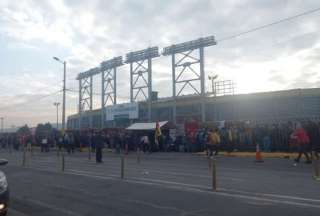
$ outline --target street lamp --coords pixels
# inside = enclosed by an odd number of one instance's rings
[[[213,75],[215,76],[211,75],[211,77],[209,74],[208,79],[211,80],[212,90],[213,95],[216,96],[216,93],[215,89],[214,80],[218,78],[218,75]]]
[[[54,106],[56,106],[56,125],[57,131],[59,129],[58,126],[59,119],[58,118],[58,108],[60,104],[59,102],[54,102]]]
[[[63,73],[63,94],[62,111],[62,133],[64,133],[65,129],[65,109],[66,105],[65,107],[66,101],[66,61],[63,61],[61,60],[57,57],[53,57],[53,59],[63,64],[64,68]]]

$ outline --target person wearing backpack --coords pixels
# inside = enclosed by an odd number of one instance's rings
[[[307,133],[301,125],[300,123],[297,123],[296,128],[292,134],[290,138],[295,139],[298,145],[298,156],[295,160],[294,159],[295,163],[299,163],[301,158],[302,154],[304,154],[306,158],[306,163],[311,163],[311,161],[308,152],[307,153],[309,142],[310,144],[310,139]]]

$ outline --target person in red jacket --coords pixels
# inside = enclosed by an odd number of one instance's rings
[[[306,163],[311,163],[311,161],[308,152],[307,154],[307,149],[310,142],[310,141],[309,137],[307,133],[301,125],[300,123],[297,123],[296,128],[292,134],[290,138],[295,139],[298,145],[298,152],[299,152],[298,156],[295,160],[296,163],[299,163],[301,158],[302,154],[304,154],[306,158]]]

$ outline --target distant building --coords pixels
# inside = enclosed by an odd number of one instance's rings
[[[229,121],[275,122],[302,119],[309,119],[320,120],[320,88],[312,89],[298,89],[281,91],[258,93],[233,95],[213,97],[209,95],[204,98],[205,102],[205,110],[206,122]],[[139,103],[117,105],[106,108],[103,119],[101,109],[83,112],[82,114],[76,114],[68,117],[68,129],[79,129],[79,122],[81,118],[81,128],[101,128],[102,118],[104,122],[104,127],[123,127],[128,125],[133,122],[146,122],[148,117],[147,112],[147,102],[137,102]],[[197,96],[189,95],[176,98],[176,123],[181,124],[193,121],[201,121],[201,106],[200,108],[201,97]],[[173,110],[174,102],[173,98],[162,98],[152,102],[152,121],[163,121],[165,120],[173,122]]]

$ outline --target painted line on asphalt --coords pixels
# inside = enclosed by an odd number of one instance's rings
[[[152,165],[158,165],[161,167],[166,168],[174,168],[186,170],[190,169],[194,169],[206,171],[207,169],[206,167],[207,161],[199,161],[200,163],[204,163],[204,165],[199,164],[199,165],[190,164],[189,163],[187,167],[186,164],[178,164],[174,163],[162,162],[156,163],[159,161],[148,160],[147,163],[143,163],[147,166],[145,167],[152,169]],[[219,167],[218,170],[225,171],[230,171],[239,173],[250,172],[261,172],[265,173],[265,171],[264,170],[260,170],[254,169],[254,167],[247,168],[239,170],[239,169],[223,167]],[[43,162],[54,163],[59,161],[58,157],[54,155],[46,155],[51,157],[47,158],[49,157],[34,157],[33,159],[39,160],[39,159],[43,161]],[[107,165],[108,164],[114,163],[118,165],[117,160],[121,158],[117,156],[114,156],[110,157],[105,157],[105,161]],[[67,161],[68,159],[71,163],[72,162],[86,163],[86,161],[80,160],[85,158],[81,157],[70,157],[66,155]],[[303,176],[309,176],[309,174],[305,172],[300,172],[293,170],[286,170],[285,172],[289,174]],[[129,162],[130,161],[135,161],[135,157],[134,156],[127,158]],[[278,172],[282,172],[284,171],[277,170],[273,170],[271,171]],[[133,163],[132,164],[128,163],[130,167]]]
[[[210,188],[204,187],[203,186],[186,184],[174,182],[157,180],[158,181],[148,179],[140,178],[133,178],[137,180],[127,179],[123,180],[129,183],[146,184],[148,185],[164,187],[172,189],[179,189],[179,190],[195,192],[204,193],[212,195],[214,194],[219,195],[236,198],[258,201],[270,202],[276,204],[284,204],[297,206],[301,207],[305,207],[320,208],[320,205],[307,203],[305,202],[300,202],[290,201],[279,199],[281,200],[272,199],[261,196],[246,195],[238,194],[223,192],[212,192]],[[78,173],[77,174],[82,176],[101,179],[105,179],[105,177],[96,175],[94,175],[96,176]],[[300,201],[306,201],[312,199],[308,199],[302,198],[304,199]],[[109,177],[109,179],[115,180],[116,178]],[[161,183],[165,183],[166,184],[161,184]],[[177,186],[172,186],[172,185],[176,185]],[[254,194],[257,195],[257,193]]]
[[[134,170],[138,172],[135,172],[131,170],[133,169],[126,170],[131,174],[140,174],[146,172],[149,174],[147,175],[151,175],[155,173],[161,174],[165,174],[163,175],[159,175],[157,176],[164,177],[168,177],[168,175],[176,176],[180,176],[193,177],[200,178],[211,179],[209,172],[208,175],[194,175],[186,173],[178,172],[173,172],[161,171],[153,169],[151,170],[140,168],[135,168]],[[218,179],[237,181],[244,181],[246,180],[241,178],[227,177],[222,175],[218,177],[220,178]],[[92,174],[97,174],[91,171],[79,170],[77,170],[73,169],[76,171],[81,171],[86,172]],[[120,173],[119,168],[111,168],[112,169],[111,170],[118,171],[119,171]],[[103,172],[104,170],[103,174],[109,175],[109,173],[106,173],[104,169]],[[109,170],[111,169],[109,167],[108,171]]]
[[[93,175],[95,175],[98,173],[91,172],[80,170],[69,169],[66,171],[70,172],[81,173]],[[116,177],[120,178],[120,175],[109,174],[106,176],[111,177]]]
[[[65,215],[74,216],[78,216],[81,214],[73,212],[54,205],[48,204],[48,203],[37,200],[33,200],[14,196],[12,197],[13,201],[15,199],[20,201],[24,203],[28,203],[32,205],[40,206],[44,208],[50,209],[52,211],[59,212]]]
[[[8,214],[8,215],[13,216],[28,216],[28,215],[19,211],[18,210],[11,207],[9,207]]]
[[[134,173],[134,171],[138,172],[139,175],[142,172],[148,172],[150,175],[155,173],[167,175],[177,176],[194,177],[198,178],[211,179],[209,172],[208,171],[208,175],[203,175],[203,173],[195,174],[190,174],[181,172],[165,171],[161,171],[157,169],[145,168],[143,167],[131,167],[126,170],[130,173]],[[238,181],[244,181],[246,180],[242,178],[232,177],[228,177],[220,174],[219,179],[225,180]],[[98,168],[100,167],[97,167],[96,163],[92,163],[88,164],[86,163],[84,164],[71,164],[68,166],[73,167],[75,166],[73,165],[83,165],[87,168],[93,168],[91,167]],[[115,167],[107,167],[108,170],[115,171],[119,171],[119,168]],[[36,161],[39,162],[36,166],[42,164],[40,165],[44,165],[48,162],[40,161]],[[104,174],[109,174],[104,172]],[[89,171],[85,171],[88,172],[89,174]],[[34,166],[33,163],[32,166]],[[101,170],[96,170],[99,171]]]
[[[316,204],[308,203],[305,201],[319,202],[320,200],[304,198],[288,196],[286,196],[287,199],[294,198],[291,200],[298,200],[303,202],[292,201],[280,199],[275,199],[277,195],[271,198],[263,197],[263,194],[246,192],[248,195],[225,192],[216,191],[218,192],[212,192],[210,188],[197,185],[187,184],[175,182],[156,180],[141,178],[135,178],[131,179],[127,179],[123,180],[124,182],[141,184],[146,185],[158,186],[163,187],[185,191],[204,193],[212,195],[219,195],[228,197],[244,199],[258,201],[262,201],[269,202],[277,204],[284,204],[302,207],[320,208],[320,205]],[[78,172],[71,172],[67,171],[65,174],[75,175],[104,180],[120,180],[117,178],[110,176],[89,175],[84,173]],[[283,195],[278,195],[279,196],[283,197]],[[43,171],[49,171],[45,170],[40,170]],[[34,169],[33,167],[29,169]],[[34,170],[39,170],[38,168]]]
[[[256,196],[272,197],[284,199],[288,199],[304,201],[319,202],[320,202],[320,200],[305,198],[298,197],[294,196],[282,195],[272,194],[260,193],[256,193],[238,190],[232,190],[224,188],[218,188],[226,192],[237,193],[248,194],[252,195],[253,194]],[[204,187],[200,185],[189,184],[177,182],[163,180],[155,179],[151,178],[153,177],[148,178],[138,177],[130,177],[130,179],[140,180],[145,181],[151,181],[160,183],[171,184],[177,184],[188,187],[193,187],[205,189],[209,189],[206,187]],[[100,175],[98,176],[102,176],[98,173],[89,171],[72,169],[68,169],[67,171],[82,173],[94,176]],[[119,175],[111,174],[103,172],[104,176],[115,177],[119,177]],[[38,166],[34,168],[38,167],[44,170],[47,170],[46,167],[40,167]],[[220,177],[221,180],[224,177]],[[154,172],[155,171],[151,171],[150,173]],[[163,172],[164,174],[167,172]]]
[[[287,199],[303,201],[316,202],[320,203],[320,199],[315,199],[300,197],[296,196],[282,195],[275,194],[263,193],[259,193],[251,192],[240,190],[236,190],[223,188],[219,188],[220,191],[222,191],[234,193],[239,193],[251,195],[267,197],[271,197],[283,199]]]

